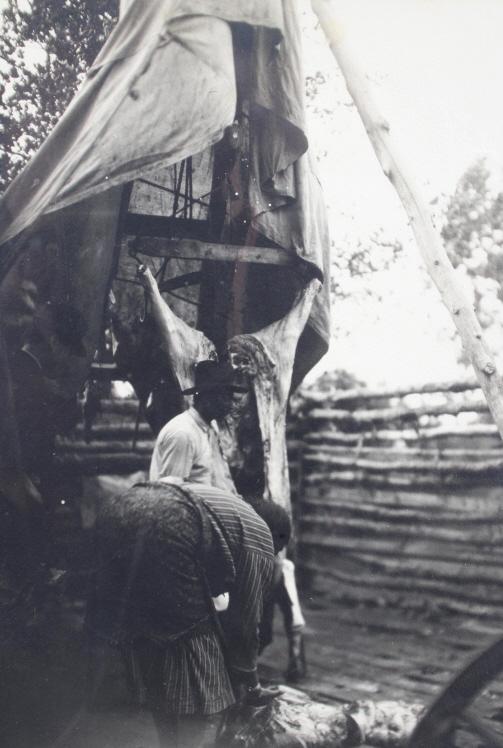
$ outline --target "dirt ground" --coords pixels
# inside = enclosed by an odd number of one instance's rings
[[[75,599],[56,602],[47,618],[17,632],[3,645],[1,676],[3,718],[0,729],[0,746],[6,748],[157,748],[157,741],[149,712],[129,706],[122,663],[117,656],[113,661],[99,700],[99,707],[90,712],[83,707],[86,681],[86,655],[81,629],[83,606]],[[309,674],[300,686],[317,699],[343,701],[396,698],[427,703],[471,655],[498,635],[498,630],[467,619],[424,620],[419,617],[404,617],[383,609],[341,607],[337,609],[315,606],[315,601],[305,596],[304,603],[308,624],[306,643]],[[261,668],[263,680],[282,683],[287,661],[286,644],[278,615],[275,641],[262,657]],[[484,695],[482,709],[485,716],[497,717],[503,706],[503,684],[497,683]]]

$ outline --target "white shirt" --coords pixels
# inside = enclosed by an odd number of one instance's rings
[[[235,494],[236,490],[230,474],[229,468],[221,448],[216,424],[209,425],[202,417],[195,408],[192,407],[171,419],[161,430],[156,440],[150,466],[149,478],[153,481],[168,477],[174,477],[185,481],[208,484]]]

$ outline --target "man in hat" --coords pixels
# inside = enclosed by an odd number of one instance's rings
[[[158,435],[151,460],[149,477],[151,481],[166,480],[173,482],[181,482],[185,481],[215,486],[233,494],[237,493],[230,472],[229,467],[220,445],[216,420],[223,418],[231,412],[234,393],[247,391],[236,383],[232,366],[208,360],[195,364],[195,386],[184,391],[184,395],[194,395],[193,405],[166,423]]]
[[[173,483],[187,481],[222,489],[231,494],[239,496],[231,476],[228,464],[220,446],[218,428],[215,420],[225,417],[231,410],[234,393],[248,391],[236,383],[236,375],[230,364],[219,364],[214,361],[202,361],[195,366],[195,386],[184,391],[183,395],[194,395],[193,405],[187,410],[167,422],[158,435],[152,457],[149,476],[151,481],[162,480]],[[305,624],[298,599],[293,563],[285,558],[276,560],[276,573],[275,596],[284,614],[289,646],[287,678],[295,681],[304,676],[306,670],[302,634]],[[262,648],[272,641],[272,621],[274,602],[272,597],[266,608],[261,628]],[[216,608],[224,611],[228,602],[227,595],[221,595],[214,600]],[[131,676],[134,691],[138,689],[138,679]]]

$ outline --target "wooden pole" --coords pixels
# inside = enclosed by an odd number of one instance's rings
[[[428,206],[409,166],[405,154],[400,152],[389,123],[383,118],[373,98],[368,79],[358,67],[353,58],[338,15],[339,0],[311,0],[312,7],[326,36],[366,130],[382,169],[396,190],[406,211],[420,251],[429,273],[440,293],[443,302],[449,311],[460,336],[464,350],[472,365],[500,434],[503,438],[503,383],[490,352],[484,340],[481,328],[473,308],[460,283],[433,222]]]
[[[119,17],[120,17],[124,16],[130,5],[132,4],[133,0],[120,0],[119,5]]]

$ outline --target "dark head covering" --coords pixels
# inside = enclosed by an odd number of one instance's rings
[[[236,373],[230,364],[221,364],[215,361],[209,360],[205,360],[196,364],[195,369],[194,386],[183,391],[183,395],[190,395],[227,389],[236,392],[246,393],[247,388],[240,385],[236,382]]]

